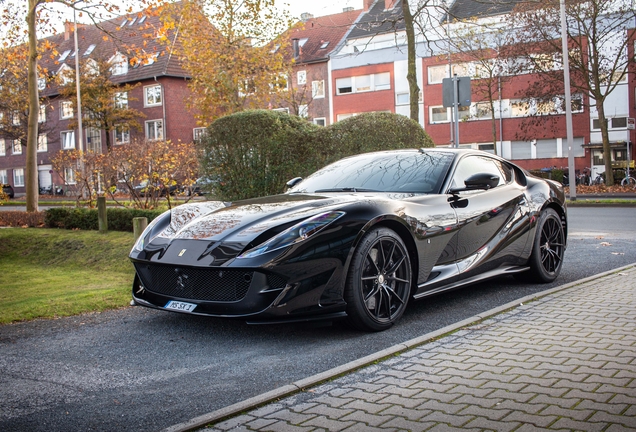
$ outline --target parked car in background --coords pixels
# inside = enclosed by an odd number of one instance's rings
[[[10,198],[14,198],[15,196],[14,190],[12,186],[9,184],[1,184],[2,189],[3,193],[7,195]]]
[[[216,181],[205,177],[199,177],[193,185],[185,189],[185,194],[188,196],[200,196],[205,195],[210,193]]]
[[[567,238],[567,213],[563,186],[554,181],[538,178],[502,158],[480,151],[448,149],[422,149],[379,152],[354,156],[335,162],[305,179],[292,179],[285,194],[233,202],[207,201],[181,205],[152,220],[129,254],[136,270],[132,293],[136,304],[163,310],[210,316],[239,318],[254,323],[346,318],[352,326],[365,331],[383,331],[399,320],[410,300],[420,299],[498,276],[510,275],[546,284],[556,279],[561,271]]]
[[[148,195],[151,196],[157,196],[163,197],[168,194],[173,195],[177,192],[177,185],[171,185],[167,187],[159,183],[149,184],[149,180],[143,180],[139,185],[134,187],[134,192],[137,196],[144,197]]]

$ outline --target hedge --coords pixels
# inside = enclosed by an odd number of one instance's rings
[[[367,113],[352,117],[327,127],[320,127],[302,118],[271,110],[252,110],[234,114],[218,119],[208,127],[206,136],[199,142],[202,152],[201,175],[214,180],[214,194],[216,198],[229,201],[281,193],[287,181],[295,177],[305,177],[320,168],[343,157],[371,151],[407,148],[434,147],[433,141],[417,122],[400,115],[389,113]]]
[[[86,230],[98,230],[98,214],[97,209],[74,208],[64,207],[58,207],[46,210],[44,221],[46,227],[53,228],[77,229]],[[146,217],[149,223],[163,212],[159,210],[145,210],[135,209],[107,208],[108,229],[115,231],[126,231],[133,232],[133,227],[132,220],[136,217]]]

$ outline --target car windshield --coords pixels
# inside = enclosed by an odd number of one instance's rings
[[[346,158],[329,165],[313,174],[291,189],[286,193],[362,192],[434,193],[438,193],[440,187],[453,159],[453,153],[437,151],[433,152],[397,151],[395,152],[369,153]]]

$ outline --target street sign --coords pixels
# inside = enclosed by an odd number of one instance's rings
[[[454,107],[454,90],[453,82],[456,78],[458,82],[458,106],[471,106],[471,81],[470,77],[457,77],[453,78],[444,78],[442,82],[443,98],[443,107]]]
[[[627,128],[628,130],[632,130],[636,129],[636,119],[634,118],[627,118]]]

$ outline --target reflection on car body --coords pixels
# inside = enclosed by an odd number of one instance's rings
[[[253,323],[345,318],[356,328],[369,331],[385,330],[399,320],[410,299],[421,298],[497,276],[510,274],[540,282],[550,282],[559,276],[566,245],[567,221],[564,190],[558,183],[534,177],[505,159],[475,150],[423,149],[370,153],[350,157],[330,165],[303,180],[294,179],[284,194],[229,203],[211,201],[182,205],[157,217],[148,227],[129,254],[137,270],[132,292],[135,303],[149,307],[211,316],[241,318]]]

